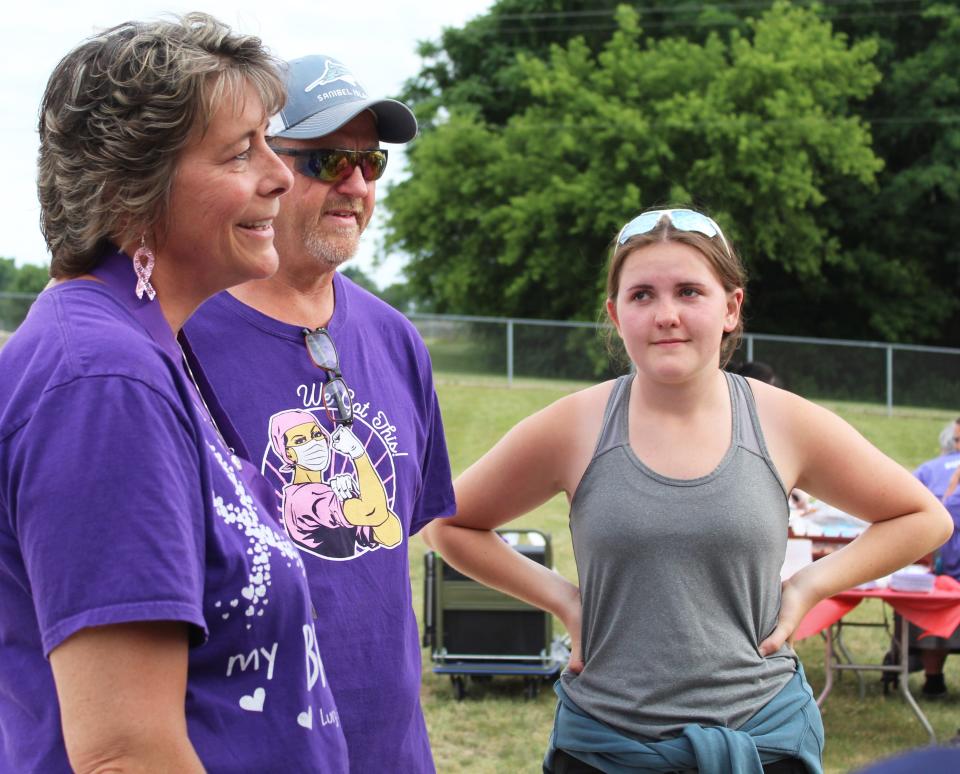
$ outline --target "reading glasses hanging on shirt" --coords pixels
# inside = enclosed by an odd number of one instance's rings
[[[328,418],[337,426],[351,426],[353,422],[353,409],[350,394],[339,367],[339,357],[333,341],[326,328],[320,327],[314,330],[303,328],[303,333],[308,353],[314,365],[326,372],[330,378],[322,387],[322,399]]]

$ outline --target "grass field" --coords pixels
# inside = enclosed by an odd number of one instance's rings
[[[487,683],[470,684],[467,699],[455,701],[449,678],[432,674],[430,654],[425,648],[422,698],[438,771],[443,774],[461,772],[491,773],[537,772],[553,718],[554,698],[547,685],[534,700],[525,699],[520,681],[498,677]],[[865,673],[865,698],[860,700],[856,678],[848,672],[835,687],[823,710],[827,739],[824,766],[827,772],[846,772],[884,756],[927,743],[926,734],[898,694],[883,695],[878,673]],[[525,382],[510,390],[495,381],[479,384],[438,376],[438,391],[455,475],[488,449],[515,422],[573,389],[577,385]],[[943,425],[956,415],[947,412],[901,410],[891,418],[876,407],[829,404],[878,446],[909,469],[936,454],[936,438]],[[559,496],[518,522],[517,526],[535,527],[551,534],[556,569],[570,579],[576,578],[565,500]],[[960,655],[947,660],[948,697],[935,701],[918,699],[941,741],[953,737],[960,725]],[[857,657],[881,659],[890,637],[880,629],[853,629],[844,639]],[[822,639],[814,636],[797,645],[814,692],[818,694],[824,683]],[[414,599],[418,615],[422,614],[423,542],[415,536],[410,545]],[[847,620],[881,623],[890,610],[878,601],[867,601],[854,611]],[[918,695],[923,675],[913,675],[910,685]]]

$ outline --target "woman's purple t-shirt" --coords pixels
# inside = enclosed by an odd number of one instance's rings
[[[208,771],[346,771],[347,759],[341,725],[318,648],[302,560],[261,500],[270,491],[257,471],[226,448],[182,365],[182,355],[156,304],[134,298],[136,279],[126,255],[107,256],[96,273],[102,281],[76,280],[42,293],[23,324],[0,353],[0,672],[0,771],[69,771],[48,654],[69,636],[87,627],[128,622],[166,620],[186,622],[192,631],[185,708],[189,738]]]

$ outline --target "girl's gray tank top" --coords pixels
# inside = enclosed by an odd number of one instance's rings
[[[713,472],[695,479],[672,479],[654,472],[637,457],[629,443],[628,407],[633,375],[619,377],[609,398],[596,451],[572,499],[570,523],[582,597],[582,643],[585,666],[579,676],[567,671],[561,676],[568,697],[591,716],[641,741],[676,737],[687,723],[738,728],[786,684],[796,669],[796,654],[786,645],[766,659],[758,654],[759,643],[775,628],[780,610],[780,570],[786,551],[788,509],[787,494],[765,446],[750,385],[742,377],[726,373],[732,408],[732,443]]]

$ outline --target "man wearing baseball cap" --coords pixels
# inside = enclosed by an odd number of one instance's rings
[[[388,153],[379,142],[404,143],[415,137],[418,125],[412,111],[400,101],[370,98],[349,69],[331,57],[313,55],[288,62],[286,107],[270,123],[271,146],[294,172],[294,188],[284,196],[272,229],[281,264],[273,278],[247,283],[216,296],[197,311],[185,331],[214,390],[246,444],[246,454],[274,485],[278,513],[304,564],[316,612],[316,637],[304,630],[304,652],[275,655],[306,663],[305,680],[328,680],[338,711],[326,717],[291,717],[307,733],[321,725],[340,723],[346,736],[352,772],[432,772],[434,768],[419,699],[421,656],[409,576],[408,539],[431,520],[455,512],[449,464],[428,352],[414,327],[398,312],[335,270],[353,255],[374,208],[376,181],[384,171]],[[267,219],[253,229],[246,222],[234,246],[242,252],[244,239],[269,238],[272,226]],[[246,528],[240,515],[228,513],[240,529]],[[243,153],[229,163],[245,163]]]

